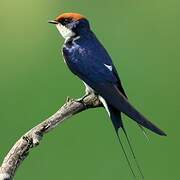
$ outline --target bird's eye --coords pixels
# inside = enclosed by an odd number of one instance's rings
[[[68,24],[70,22],[68,18],[65,18],[61,20],[61,24],[64,25]]]

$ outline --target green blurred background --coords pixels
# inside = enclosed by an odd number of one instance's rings
[[[180,151],[179,130],[180,87],[179,83],[180,55],[180,0],[149,0],[145,1],[139,0],[135,1],[129,0],[112,1],[56,0],[47,1],[41,0],[33,0],[29,1],[19,0],[12,1],[8,0],[0,0],[0,123],[0,157],[1,161],[15,141],[25,132],[52,114],[64,103],[67,96],[74,97],[80,97],[84,92],[84,88],[81,82],[71,74],[64,63],[59,50],[63,42],[56,29],[47,23],[47,19],[52,19],[62,12],[78,12],[87,16],[90,21],[93,30],[105,46],[111,55],[116,65],[130,100],[135,106],[155,123],[168,133],[168,137],[161,137],[149,132],[150,142],[148,144],[137,126],[126,117],[124,117],[128,131],[131,137],[135,151],[147,180],[180,180],[180,159],[179,155]],[[39,147],[33,150],[28,158],[19,169],[15,179],[22,180],[40,179],[45,180],[55,179],[66,180],[111,180],[118,179],[129,180],[133,179],[111,124],[103,108],[86,111],[75,116],[44,137],[44,139]]]

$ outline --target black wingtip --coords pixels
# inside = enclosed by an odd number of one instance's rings
[[[166,133],[162,131],[162,132],[158,134],[162,136],[167,136],[167,134]]]
[[[129,103],[129,102],[124,96],[118,89],[116,86],[111,84],[106,83],[105,84],[101,84],[98,86],[98,90],[97,92],[101,94],[101,95],[107,102],[109,104],[114,108],[122,112],[142,126],[162,136],[166,136],[166,133],[165,133],[155,125],[151,122],[138,111],[136,110],[134,106]]]
[[[153,128],[152,129],[148,128],[151,130],[156,134],[160,135],[161,136],[167,136],[167,134],[163,131],[151,123],[153,126]],[[152,126],[151,125],[151,127],[152,127]]]

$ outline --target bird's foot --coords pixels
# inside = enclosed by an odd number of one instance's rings
[[[83,103],[85,98],[90,95],[90,93],[86,93],[83,97],[80,98],[75,100],[77,102]]]
[[[71,100],[69,96],[67,96],[66,100],[66,104],[67,103]]]

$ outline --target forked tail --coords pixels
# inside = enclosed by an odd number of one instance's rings
[[[141,179],[144,179],[144,176],[141,169],[136,157],[132,146],[130,140],[124,127],[123,124],[121,116],[121,113],[117,110],[111,106],[108,106],[108,109],[110,113],[110,117],[114,126],[119,142],[121,146],[127,162],[134,178],[135,180],[136,178],[136,176],[133,169],[130,161],[128,157],[122,142],[120,137],[118,133],[118,130],[121,128],[122,129],[124,133],[131,152],[135,162],[137,168],[141,176]]]

